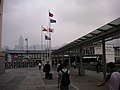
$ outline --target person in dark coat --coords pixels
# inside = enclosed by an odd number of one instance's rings
[[[57,68],[57,72],[58,72],[63,69],[63,67],[62,62],[59,62],[59,64]]]
[[[61,90],[69,90],[70,79],[69,75],[70,77],[70,71],[71,70],[67,69],[67,65],[69,65],[67,63],[63,63],[62,67],[63,65],[63,69],[61,69],[58,73],[59,77],[58,78],[58,84],[57,88]]]
[[[45,78],[48,79],[49,74],[50,70],[50,65],[48,61],[46,65],[45,63],[44,70],[45,74]]]
[[[98,74],[100,71],[100,67],[101,65],[99,59],[96,64],[96,70]]]

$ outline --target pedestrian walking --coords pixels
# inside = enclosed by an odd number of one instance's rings
[[[70,77],[70,70],[65,67],[67,67],[67,63],[63,63],[63,69],[59,71],[58,76],[59,74],[58,81],[58,86],[57,86],[59,90],[60,87],[60,90],[69,90],[70,79],[69,75]]]
[[[76,62],[74,60],[73,64],[74,70],[76,67]]]
[[[59,73],[59,71],[63,69],[63,67],[62,62],[57,63],[59,64],[57,68],[57,72]]]
[[[100,71],[100,67],[101,65],[99,60],[97,60],[96,65],[96,72],[99,73]]]
[[[41,69],[42,64],[40,63],[38,65],[40,71]]]
[[[44,65],[43,72],[45,72],[45,78],[48,79],[49,78],[50,66],[49,62],[46,62],[48,63]]]
[[[109,89],[110,90],[120,90],[120,72],[118,72],[115,68],[115,63],[111,62],[110,61],[107,65],[109,73],[107,75],[104,81],[105,82],[103,82],[99,84],[96,85],[98,86],[102,86],[107,84],[107,85]]]

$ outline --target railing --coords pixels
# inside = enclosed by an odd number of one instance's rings
[[[34,67],[36,67],[37,64],[36,61],[23,62],[17,61],[19,62],[4,62],[5,68],[6,69],[21,68]]]

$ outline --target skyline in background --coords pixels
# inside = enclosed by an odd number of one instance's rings
[[[85,0],[37,0],[4,0],[3,19],[3,36],[2,34],[3,40],[2,38],[3,45],[1,46],[8,46],[13,49],[15,48],[13,47],[19,43],[19,37],[23,35],[23,39],[28,38],[29,40],[29,45],[32,46],[36,45],[40,45],[41,36],[41,25],[43,25],[43,27],[47,28],[48,24],[48,18],[49,20],[48,13],[48,9],[50,9],[50,12],[54,14],[54,18],[57,22],[51,26],[54,30],[54,31],[55,32],[51,33],[52,37],[52,47],[61,46],[70,42],[71,42],[76,39],[83,36],[92,31],[120,17],[120,8],[119,6],[120,0],[91,0],[93,1]]]
[[[27,44],[25,43],[27,43],[25,39],[24,41],[24,39],[21,35],[18,40],[18,42],[14,47],[12,50],[27,50]],[[43,50],[47,50],[48,48],[47,49],[48,46],[44,44],[38,45],[40,44],[36,44],[34,45],[28,45],[28,50],[41,50],[42,48],[40,47],[43,47]],[[3,46],[3,49],[6,50],[10,50],[12,49],[8,46]],[[55,46],[51,48],[53,49],[57,49],[65,45],[64,43],[62,46]]]

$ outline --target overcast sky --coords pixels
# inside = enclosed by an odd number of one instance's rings
[[[68,43],[78,38],[83,36],[92,31],[104,25],[109,22],[114,20],[120,17],[120,0],[4,0],[3,28],[3,46],[10,46],[8,47],[13,48],[15,47],[13,46],[18,44],[18,40],[21,35],[25,38],[27,37],[29,40],[29,44],[30,46],[38,44],[40,44],[40,38],[41,25],[44,25],[42,26],[47,27],[48,25],[48,8],[54,15],[53,19],[54,18],[57,22],[58,23],[52,24],[52,28],[54,29],[54,33],[50,34],[52,35],[52,47],[59,45],[64,45],[62,44]]]

